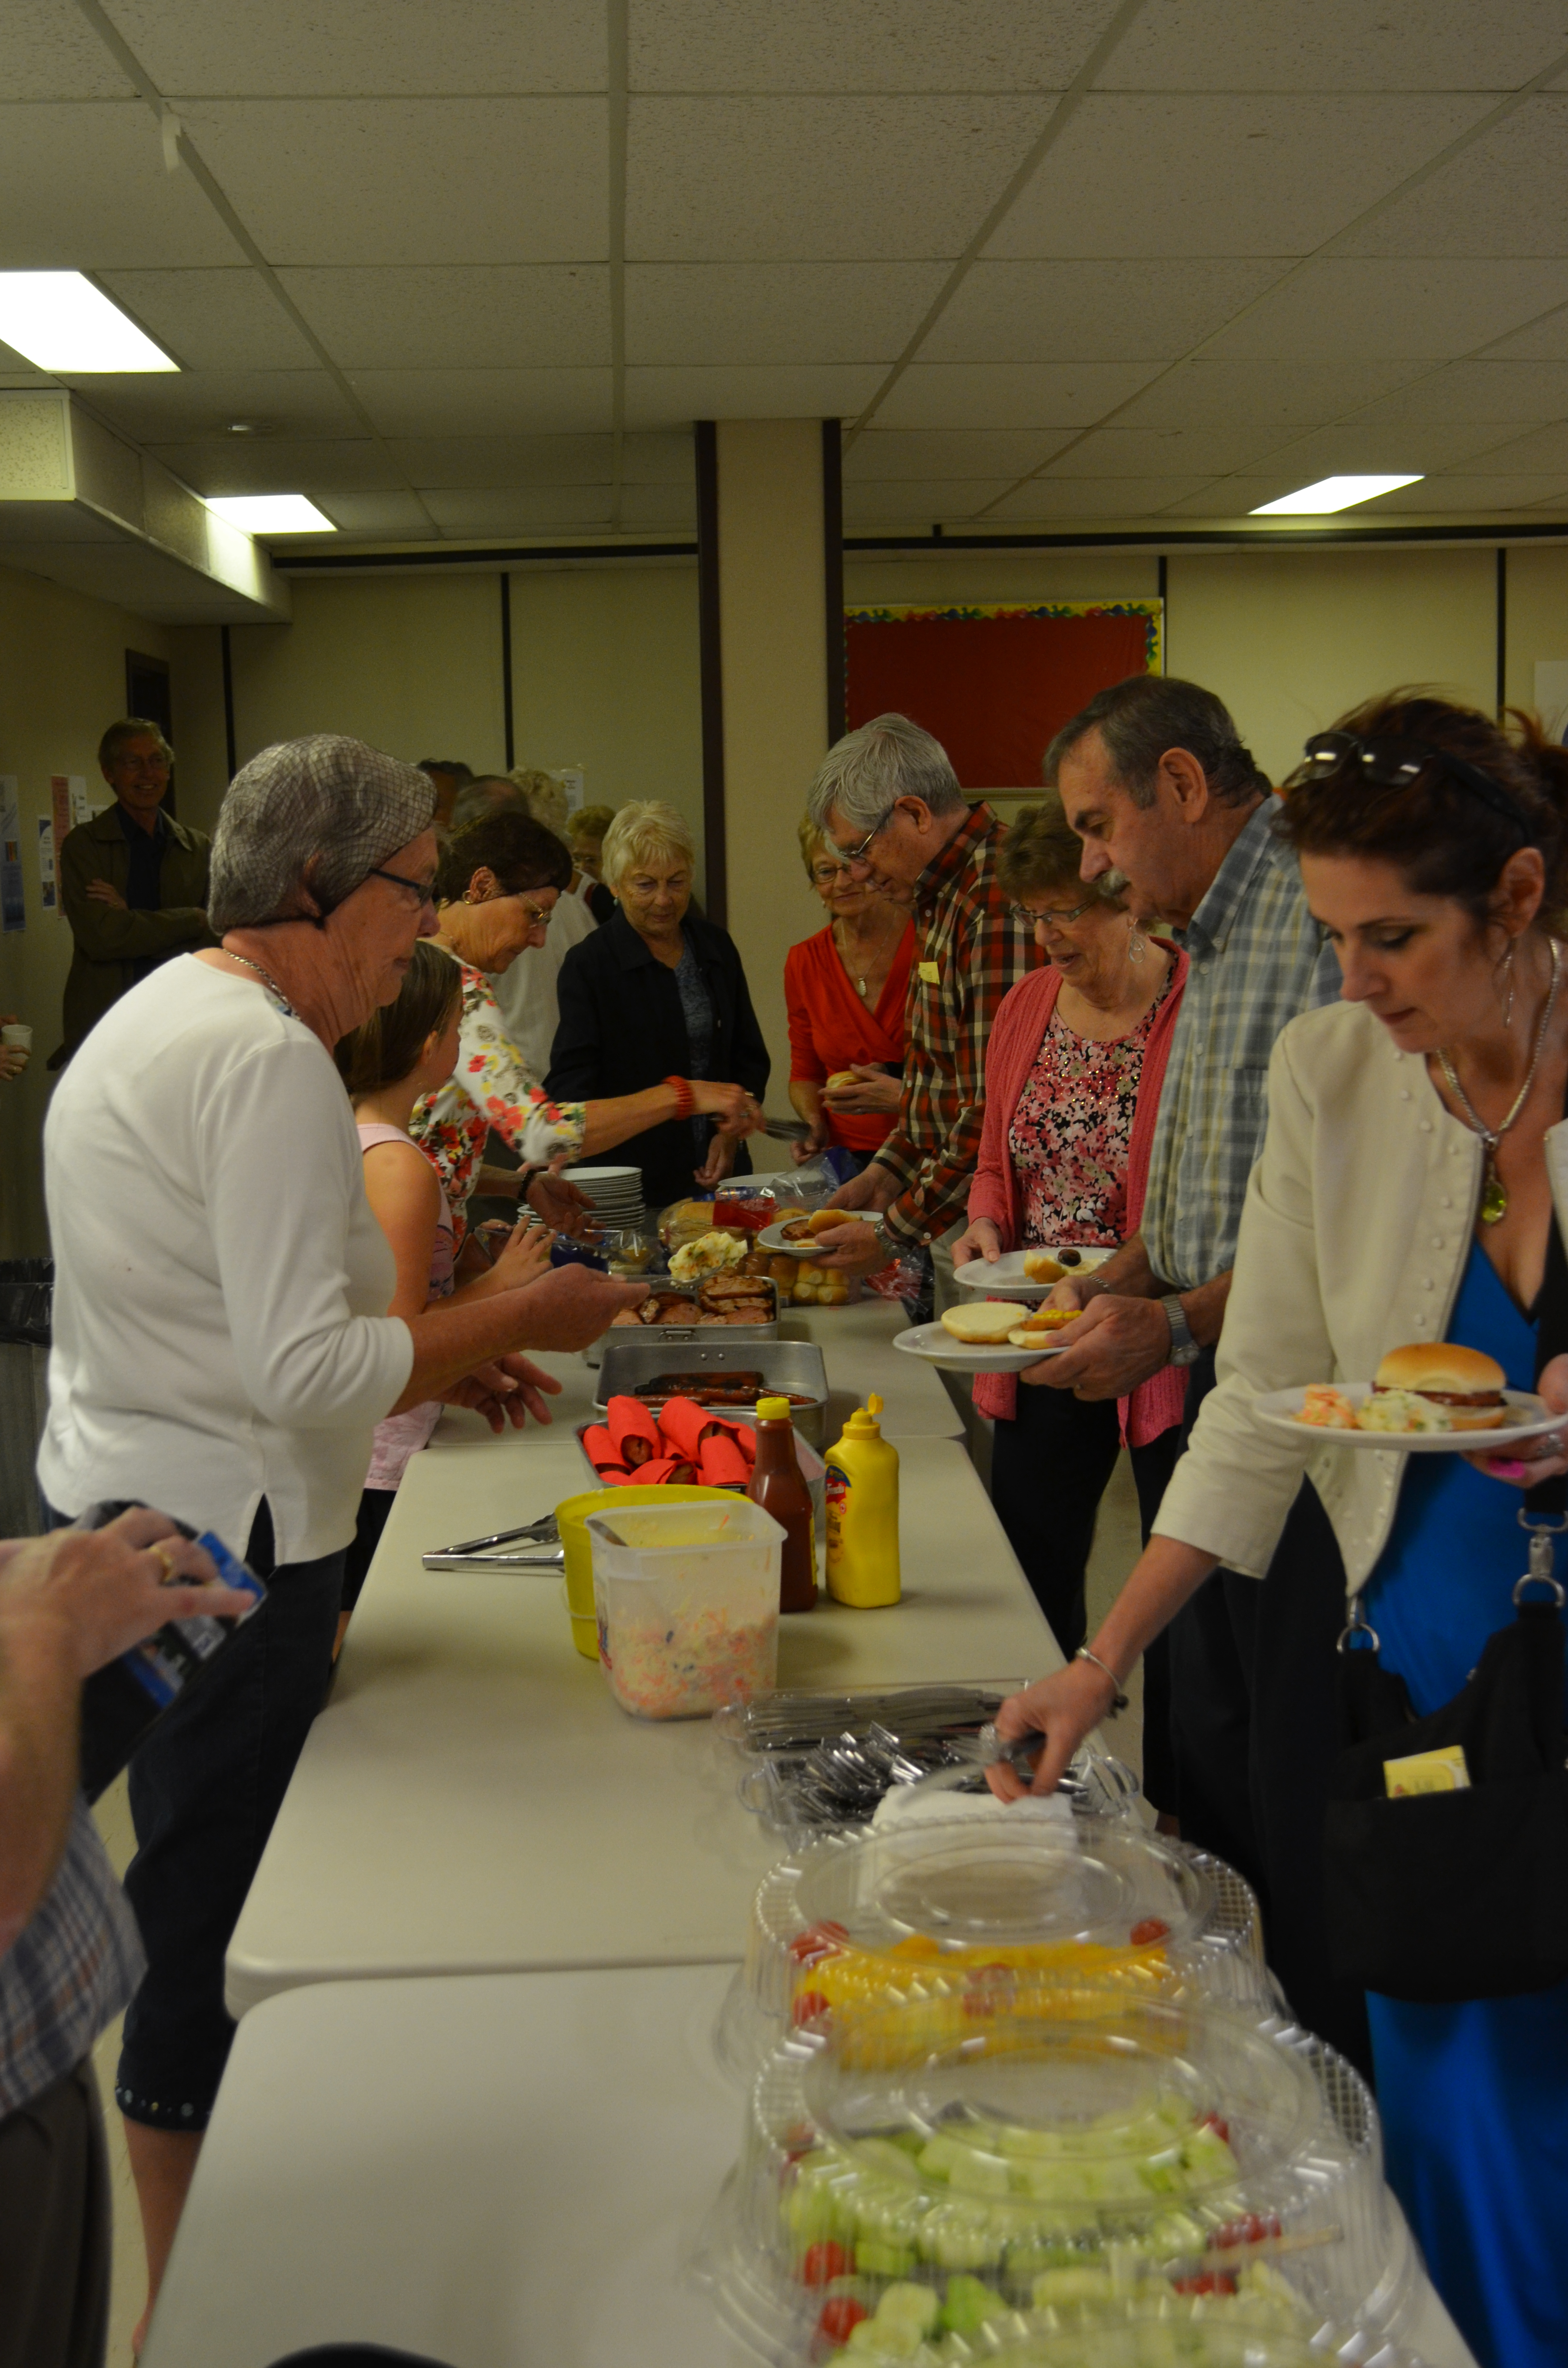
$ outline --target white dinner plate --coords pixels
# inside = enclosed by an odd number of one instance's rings
[[[1515,1418],[1494,1429],[1396,1434],[1330,1429],[1303,1424],[1295,1418],[1304,1399],[1304,1389],[1296,1387],[1261,1395],[1255,1402],[1256,1413],[1270,1430],[1299,1440],[1309,1438],[1314,1450],[1320,1446],[1416,1452],[1493,1452],[1536,1439],[1556,1429],[1568,1431],[1568,1416],[1549,1414],[1539,1395],[1508,1388],[1502,1394]],[[1373,1393],[1369,1383],[1335,1384],[1353,1405],[1358,1405]]]
[[[994,1264],[978,1258],[955,1269],[955,1279],[962,1289],[986,1296],[1005,1297],[1029,1302],[1046,1299],[1055,1284],[1032,1281],[1025,1275],[1022,1250],[1003,1254]],[[1080,1252],[1080,1264],[1066,1270],[1065,1280],[1092,1272],[1116,1254],[1112,1248],[1084,1247]]]
[[[757,1237],[757,1247],[769,1252],[810,1259],[820,1257],[825,1253],[819,1242],[810,1238],[801,1241],[788,1240],[783,1237],[786,1224],[800,1220],[783,1220],[760,1232]],[[855,1212],[845,1212],[842,1222],[847,1224],[858,1221]]]
[[[937,1322],[913,1326],[894,1336],[893,1347],[946,1370],[965,1373],[1017,1373],[1033,1365],[1045,1357],[1062,1352],[1057,1345],[1020,1349],[1006,1344],[965,1344]]]

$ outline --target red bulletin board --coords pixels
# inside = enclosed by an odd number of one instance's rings
[[[1157,598],[1112,602],[1060,602],[1026,606],[983,605],[937,608],[903,604],[846,610],[846,717],[850,729],[889,711],[904,713],[931,732],[946,747],[964,789],[980,791],[1039,787],[1043,752],[1057,730],[1098,690],[1136,673],[1161,671],[1162,604]]]

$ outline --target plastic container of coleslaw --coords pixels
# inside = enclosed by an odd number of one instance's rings
[[[728,1497],[717,1502],[614,1507],[588,1515],[600,1661],[616,1699],[631,1715],[649,1719],[696,1718],[773,1686],[776,1678],[783,1529],[748,1499]]]

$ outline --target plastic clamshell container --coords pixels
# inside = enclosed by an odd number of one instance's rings
[[[597,1486],[562,1501],[554,1509],[562,1547],[567,1602],[575,1646],[586,1658],[599,1658],[598,1628],[595,1600],[591,1545],[585,1525],[589,1513],[624,1504],[728,1500],[728,1492],[689,1483],[668,1486],[606,1487]]]
[[[747,1498],[709,1491],[705,1502],[627,1504],[631,1490],[619,1489],[603,1509],[588,1515],[600,1659],[615,1698],[631,1714],[650,1719],[704,1717],[729,1701],[772,1685],[776,1676],[783,1528]],[[647,1490],[649,1498],[674,1492]]]
[[[794,1428],[818,1450],[825,1446],[828,1385],[822,1349],[814,1343],[777,1339],[749,1343],[737,1338],[737,1327],[700,1327],[690,1342],[671,1338],[669,1327],[639,1327],[635,1335],[629,1326],[606,1333],[595,1405],[605,1409],[612,1395],[635,1395],[640,1385],[670,1372],[701,1373],[716,1379],[739,1370],[762,1373],[764,1393],[800,1395],[810,1402],[790,1410]],[[718,1410],[730,1415],[742,1409],[725,1406]]]
[[[929,2004],[893,2009],[829,2036],[798,2037],[777,2051],[755,2082],[743,2156],[710,2226],[701,2266],[727,2327],[760,2357],[784,2364],[824,2359],[824,2305],[841,2296],[871,2318],[903,2319],[904,2356],[945,2334],[960,2339],[934,2360],[986,2357],[975,2330],[1080,2320],[1112,2322],[1130,2308],[1180,2319],[1196,2296],[1241,2305],[1280,2334],[1310,2341],[1327,2325],[1369,2328],[1396,2341],[1410,2316],[1416,2281],[1409,2237],[1384,2189],[1376,2111],[1359,2077],[1322,2044],[1289,2028],[1267,2031],[1220,2008],[1135,2001],[1090,1984],[1017,1995],[1008,2010],[973,2016],[962,2036],[935,2030]]]

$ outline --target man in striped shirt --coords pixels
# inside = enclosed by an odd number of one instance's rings
[[[808,800],[811,818],[851,872],[896,903],[913,905],[919,949],[910,985],[903,1100],[894,1128],[865,1170],[835,1194],[831,1206],[872,1212],[876,1223],[852,1221],[823,1237],[828,1252],[819,1263],[864,1274],[962,1225],[983,1129],[984,1047],[1000,1001],[1039,957],[996,879],[996,857],[1006,832],[985,804],[968,805],[946,751],[931,735],[902,715],[887,713],[844,736],[827,755]],[[946,1302],[938,1266],[938,1307]]]

